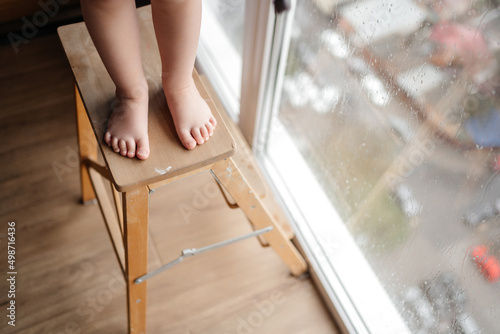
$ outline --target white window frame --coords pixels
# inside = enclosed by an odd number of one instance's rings
[[[240,102],[233,96],[226,96],[232,92],[225,87],[218,68],[206,59],[209,54],[208,40],[200,39],[198,58],[200,70],[206,74],[224,104],[234,119],[239,118],[239,125],[245,137],[252,147],[265,175],[287,210],[298,240],[310,264],[310,271],[341,330],[346,333],[410,333],[395,306],[358,247],[331,203],[286,132],[277,130],[270,133],[263,133],[269,128],[272,116],[277,114],[288,51],[292,21],[296,1],[292,0],[292,10],[275,18],[271,0],[247,0],[245,6],[245,17]],[[272,156],[280,159],[285,166],[279,166],[263,150],[264,143],[261,138],[270,138],[278,144],[271,148]],[[295,194],[316,194],[313,201],[307,195],[300,198],[290,196],[290,190],[295,190]],[[279,129],[281,125],[278,122],[272,126]],[[297,209],[297,203],[301,203],[301,210]],[[285,167],[294,165],[294,170]],[[321,231],[312,229],[313,225]],[[331,218],[325,221],[325,217]]]

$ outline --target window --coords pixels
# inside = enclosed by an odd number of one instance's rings
[[[349,332],[361,333],[496,333],[500,317],[500,214],[500,14],[498,0],[292,0],[293,8],[286,16],[275,17],[269,1],[246,1],[246,10],[267,3],[268,11],[254,10],[269,15],[254,22],[271,22],[271,29],[254,29],[256,35],[266,35],[260,46],[262,60],[242,63],[263,78],[255,89],[244,89],[238,99],[244,100],[247,95],[258,96],[255,111],[247,110],[239,118],[255,122],[246,134],[251,140],[259,161],[290,214],[298,236],[328,296]],[[247,30],[241,39],[249,38]]]
[[[203,1],[202,24],[200,40],[197,60],[219,95],[226,109],[235,117],[239,109],[239,105],[241,86],[241,80],[244,10],[245,0],[211,0],[209,1]]]
[[[276,79],[277,90],[267,122],[258,139],[260,157],[284,198],[303,236],[339,303],[356,311],[347,315],[355,331],[378,333],[450,333],[495,332],[500,318],[499,297],[500,259],[500,180],[497,176],[499,168],[500,126],[499,92],[500,84],[500,17],[496,1],[415,1],[411,0],[319,1],[297,1],[293,17],[283,40],[290,39],[283,76]]]

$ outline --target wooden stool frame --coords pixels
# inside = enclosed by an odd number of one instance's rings
[[[308,269],[306,263],[290,240],[290,235],[278,224],[233,158],[235,145],[230,135],[226,135],[224,154],[195,161],[192,165],[186,164],[179,172],[171,174],[164,170],[153,178],[145,178],[131,183],[121,182],[127,178],[117,175],[115,164],[119,163],[122,169],[127,169],[129,165],[138,165],[137,159],[121,157],[109,149],[102,141],[102,133],[92,121],[96,116],[93,100],[97,81],[93,81],[92,85],[87,85],[88,78],[81,74],[89,70],[89,66],[82,68],[82,55],[86,52],[71,44],[76,35],[84,36],[86,29],[82,23],[59,28],[59,34],[76,78],[75,93],[78,142],[79,147],[82,201],[86,203],[97,200],[105,222],[112,245],[126,282],[128,319],[128,333],[146,333],[147,282],[137,284],[133,281],[143,275],[147,274],[149,195],[154,189],[195,174],[208,171],[215,177],[222,190],[231,196],[237,206],[244,212],[254,229],[261,229],[272,225],[273,230],[265,234],[265,241],[278,255],[282,259],[293,275],[300,275]],[[213,103],[208,104],[218,119],[217,133],[229,132]],[[195,70],[193,75],[201,95],[205,98],[209,95]],[[191,154],[195,157],[210,149],[211,142],[218,142],[212,139],[196,152],[198,146]],[[141,8],[139,14],[141,24],[150,24],[147,9]],[[83,88],[86,94],[80,94]],[[94,69],[96,63],[94,54]]]

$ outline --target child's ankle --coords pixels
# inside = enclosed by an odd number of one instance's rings
[[[189,77],[184,79],[185,80],[172,80],[172,78],[168,76],[162,75],[162,83],[164,92],[167,99],[171,96],[175,95],[192,87],[195,85],[192,77],[190,75]]]
[[[128,87],[124,89],[116,88],[116,97],[119,99],[124,99],[139,100],[144,99],[149,97],[148,86],[146,81],[144,84],[140,84],[132,87]]]

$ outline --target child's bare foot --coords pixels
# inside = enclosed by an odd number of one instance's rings
[[[212,114],[210,109],[199,93],[194,83],[191,80],[191,84],[181,90],[173,91],[168,91],[164,88],[167,101],[176,129],[178,135],[183,145],[188,149],[193,149],[197,144],[200,145],[207,141],[212,135],[217,123]]]
[[[147,159],[150,152],[148,134],[148,93],[147,89],[139,89],[134,92],[133,96],[124,94],[117,91],[115,106],[108,122],[107,129],[104,140],[114,151],[130,158],[136,157],[140,159]]]

